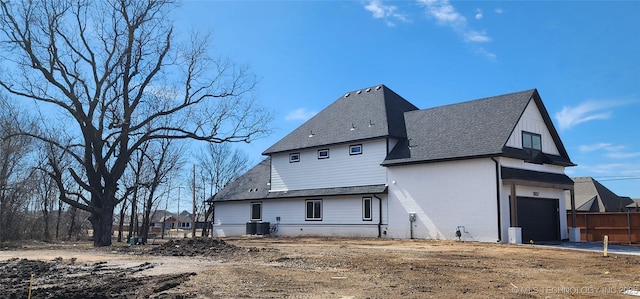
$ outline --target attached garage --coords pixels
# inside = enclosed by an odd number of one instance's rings
[[[559,203],[559,199],[534,198],[522,197],[517,197],[517,214],[518,224],[522,229],[522,239],[525,244],[531,241],[536,243],[543,242],[556,241],[560,241]]]

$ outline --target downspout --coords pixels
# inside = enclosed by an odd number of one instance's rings
[[[377,198],[379,201],[379,213],[378,230],[378,238],[381,238],[382,236],[382,232],[381,228],[382,224],[382,198],[381,198],[374,194],[373,197]]]
[[[494,157],[490,157],[493,162],[495,163],[496,183],[496,190],[497,216],[498,234],[498,238],[497,242],[499,243],[502,242],[501,237],[501,215],[500,194],[500,188],[499,167],[499,163]]]

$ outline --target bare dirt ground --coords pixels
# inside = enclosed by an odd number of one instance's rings
[[[31,298],[341,298],[599,298],[639,298],[631,295],[640,289],[640,256],[614,255],[603,257],[602,253],[566,250],[527,245],[512,245],[442,241],[328,238],[228,238],[223,240],[211,239],[181,239],[157,245],[129,246],[118,245],[108,248],[94,248],[85,243],[26,243],[14,248],[3,248],[0,252],[0,298],[27,298],[30,281],[32,285]]]

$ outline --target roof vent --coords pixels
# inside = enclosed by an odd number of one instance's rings
[[[347,98],[350,94],[351,93],[346,93],[344,96],[344,98]]]
[[[372,127],[373,125],[373,124],[372,120],[369,120],[369,122],[368,127]]]
[[[356,128],[354,125],[354,123],[352,123],[352,125],[350,129],[350,131],[354,131]]]
[[[360,94],[361,94],[361,92],[363,91],[359,90],[355,93]]]
[[[371,90],[371,88],[367,88],[366,91],[366,92],[370,92]]]
[[[380,85],[375,88],[377,90],[378,90],[383,86],[381,85]]]
[[[312,130],[310,132],[309,138],[315,137],[313,136],[315,135]]]

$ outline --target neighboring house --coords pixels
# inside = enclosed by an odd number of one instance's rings
[[[636,212],[640,212],[640,199],[632,199],[632,203],[631,203],[625,207],[627,207],[627,211]]]
[[[507,242],[511,227],[520,227],[523,240],[552,241],[568,238],[565,210],[564,191],[573,189],[573,181],[563,173],[566,166],[574,166],[569,157],[536,89],[456,104],[421,110],[385,86],[380,85],[347,93],[265,151],[266,159],[221,190],[213,199],[215,210],[213,235],[220,237],[246,234],[249,221],[277,223],[277,235],[296,236],[303,235],[473,240],[488,242]]]
[[[575,203],[576,211],[581,212],[618,212],[627,211],[627,206],[634,203],[630,197],[622,197],[617,195],[609,189],[604,186],[599,182],[591,177],[576,177],[571,179],[574,181],[575,199]],[[569,197],[567,196],[565,200],[567,205],[569,205]],[[570,206],[567,206],[567,210],[570,210]]]

